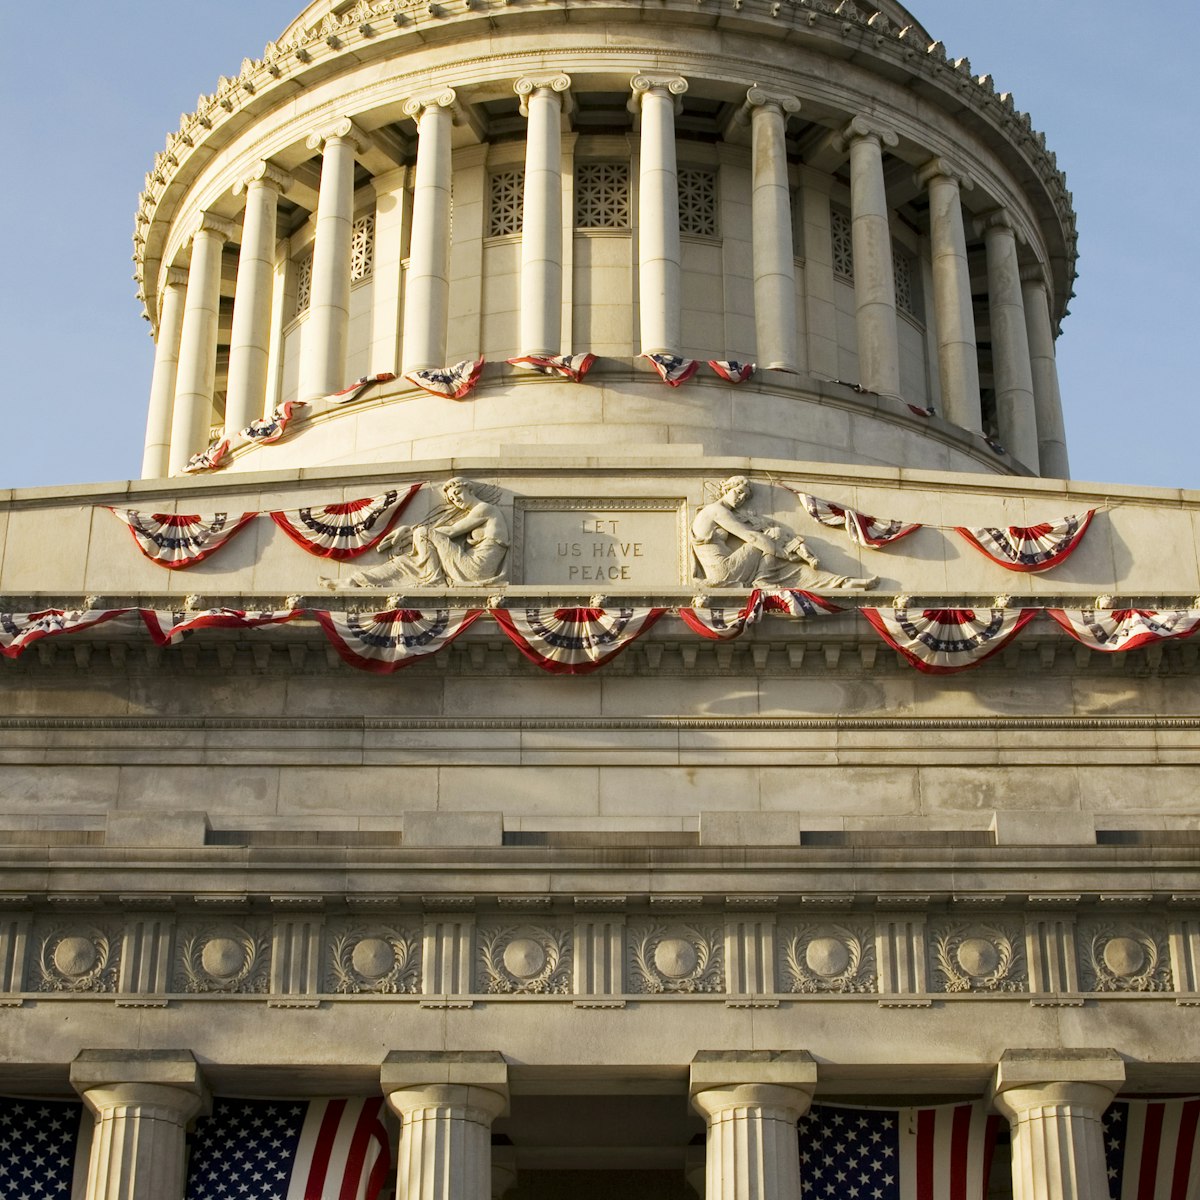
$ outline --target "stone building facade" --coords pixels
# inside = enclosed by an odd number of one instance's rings
[[[988,1194],[1025,1200],[1107,1195],[1101,1116],[1111,1100],[1200,1092],[1200,897],[1196,810],[1200,674],[1200,494],[1071,483],[1053,346],[1075,282],[1075,217],[1064,177],[1031,119],[892,0],[445,0],[319,0],[183,120],[148,174],[134,233],[139,295],[157,338],[142,480],[0,494],[0,1006],[0,1094],[82,1097],[94,1117],[88,1199],[180,1197],[189,1125],[214,1096],[386,1096],[393,1111],[398,1197],[540,1200],[598,1195],[798,1200],[802,1187],[794,1128],[811,1103],[898,1106],[980,1101],[1007,1120]],[[370,543],[395,519],[393,535],[361,555],[314,557],[331,525]]]

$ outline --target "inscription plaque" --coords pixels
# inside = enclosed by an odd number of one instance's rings
[[[584,501],[518,498],[515,514],[515,541],[524,584],[588,588],[678,586],[684,581],[685,513],[683,500]]]

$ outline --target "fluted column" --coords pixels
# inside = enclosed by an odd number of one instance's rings
[[[1050,314],[1050,298],[1044,269],[1039,264],[1021,269],[1022,292],[1030,357],[1038,441],[1040,474],[1046,477],[1068,479],[1070,473],[1053,331]]]
[[[563,256],[561,118],[571,80],[565,73],[543,77],[525,77],[517,80],[513,88],[521,98],[521,112],[528,120],[526,150],[521,250],[520,345],[522,354],[553,355],[560,353],[562,337]]]
[[[306,143],[309,150],[321,150],[323,156],[316,218],[309,313],[301,339],[299,378],[299,399],[308,400],[337,391],[344,385],[349,319],[355,161],[365,144],[365,135],[346,117],[329,127],[310,134]]]
[[[945,417],[952,422],[977,433],[982,432],[981,403],[977,348],[961,196],[961,191],[973,187],[972,182],[941,158],[931,160],[917,174],[918,185],[929,189],[931,261],[941,398]]]
[[[894,273],[889,216],[882,162],[883,147],[895,147],[899,142],[895,132],[858,115],[843,131],[841,138],[850,151],[852,236],[859,371],[859,383],[867,390],[896,397],[900,394],[899,359]]]
[[[801,1200],[801,1184],[796,1124],[809,1107],[816,1084],[816,1065],[807,1053],[758,1051],[741,1053],[701,1052],[691,1064],[690,1092],[692,1104],[705,1118],[707,1124],[705,1186],[705,1200]]]
[[[1114,1051],[1007,1051],[998,1066],[993,1095],[995,1107],[1010,1121],[1012,1136],[1013,1200],[1107,1200],[1109,1192],[1103,1141],[1102,1114],[1125,1079],[1124,1062]]]
[[[86,1200],[182,1200],[184,1194],[185,1128],[207,1103],[208,1095],[194,1057],[187,1051],[82,1051],[71,1065],[71,1081],[95,1119],[88,1169]]]
[[[453,89],[445,89],[435,95],[407,100],[403,111],[417,120],[418,146],[415,171],[409,265],[405,290],[403,352],[404,373],[445,366],[449,295],[450,222],[453,112],[457,99]]]
[[[642,353],[678,353],[681,346],[681,261],[675,133],[676,108],[689,85],[683,77],[639,75],[631,79],[631,109],[640,115],[639,213],[638,220],[640,329]]]
[[[142,478],[158,478],[168,474],[173,407],[177,378],[185,298],[188,273],[173,267],[168,269],[163,285],[148,413],[142,470]]]
[[[761,367],[791,371],[798,368],[798,336],[792,215],[785,140],[787,118],[800,110],[800,101],[794,96],[769,93],[755,86],[746,93],[751,115],[752,165],[752,237],[757,355]]]
[[[1015,228],[1007,213],[997,209],[980,222],[985,240],[994,380],[1000,442],[1016,459],[1036,473],[1039,469],[1038,439],[1030,352],[1022,294]]]
[[[204,212],[194,235],[183,315],[173,408],[169,468],[171,475],[181,472],[191,456],[207,445],[214,395],[219,314],[222,255],[225,244],[233,235],[232,223]]]
[[[456,1052],[396,1052],[389,1054],[381,1069],[381,1085],[389,1105],[402,1122],[397,1153],[397,1194],[409,1200],[492,1200],[491,1126],[494,1120],[508,1111],[507,1065],[497,1052]]]
[[[291,185],[291,177],[262,160],[252,173],[234,185],[235,196],[245,192],[246,197],[234,305],[226,395],[225,434],[233,434],[264,414],[270,341],[278,206],[279,195]]]

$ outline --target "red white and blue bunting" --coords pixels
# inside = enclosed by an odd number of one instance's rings
[[[918,523],[907,523],[896,520],[885,520],[874,517],[803,492],[796,492],[807,513],[822,525],[834,528],[844,528],[851,541],[863,547],[878,548],[901,539],[923,527]]]
[[[951,674],[975,666],[1002,650],[1037,613],[1037,609],[989,609],[982,618],[972,609],[931,609],[912,611],[905,608],[883,609],[863,608],[861,612],[887,644],[904,656],[917,669],[928,674]]]
[[[1108,653],[1132,650],[1155,642],[1190,637],[1200,629],[1200,611],[1192,610],[1160,611],[1129,609],[1098,610],[1094,609],[1067,610],[1050,608],[1046,611],[1071,637],[1091,649]]]
[[[148,559],[167,569],[183,569],[202,561],[217,551],[235,534],[256,516],[257,512],[243,512],[240,517],[232,517],[226,513],[218,513],[208,516],[197,514],[153,514],[109,507],[110,511],[128,527],[137,546]]]
[[[534,371],[542,375],[563,377],[579,383],[586,375],[596,361],[596,355],[589,353],[571,355],[551,356],[528,355],[508,359],[507,362],[511,365]]]
[[[734,360],[708,360],[709,367],[721,378],[727,382],[737,385],[750,380],[756,369],[756,364]]]
[[[958,532],[992,561],[1010,570],[1022,572],[1039,572],[1053,567],[1066,560],[1079,544],[1088,528],[1096,510],[1089,510],[1081,516],[1071,515],[1054,522],[1048,522],[1028,527],[988,528],[956,527]]]
[[[120,608],[105,610],[74,610],[48,609],[28,614],[0,613],[0,656],[15,659],[30,645],[44,638],[82,631],[126,614],[130,609]]]
[[[351,666],[378,674],[389,674],[440,651],[467,629],[482,614],[482,610],[436,610],[428,612],[403,609],[396,609],[372,614],[314,611],[310,614],[322,627],[338,655]]]
[[[306,401],[288,401],[276,408],[269,417],[257,419],[240,432],[240,436],[250,443],[261,445],[273,444],[281,439],[296,413],[302,408],[307,407]]]
[[[781,613],[794,618],[809,618],[843,611],[841,607],[815,593],[796,589],[782,589],[761,592],[764,611]]]
[[[454,400],[464,399],[475,387],[483,370],[484,361],[482,357],[477,360],[465,360],[447,367],[413,371],[404,375],[405,380],[433,395]]]
[[[271,519],[292,541],[313,555],[339,561],[350,560],[374,548],[390,531],[422,484],[413,483],[406,491],[390,490],[382,495],[323,506],[269,512]]]
[[[745,606],[740,609],[705,607],[683,607],[678,610],[679,617],[687,626],[700,636],[709,640],[731,640],[741,636],[745,629],[761,619],[764,609],[762,592],[756,590],[751,593]]]
[[[648,360],[665,383],[672,387],[677,387],[691,379],[698,369],[699,361],[668,354],[643,354],[642,357]]]
[[[301,616],[303,610],[293,609],[266,611],[248,611],[225,608],[216,608],[206,610],[186,611],[139,609],[139,613],[153,641],[159,646],[180,644],[186,634],[196,629],[205,628],[245,629],[290,622]]]
[[[666,610],[662,608],[623,608],[611,611],[595,608],[562,608],[556,609],[492,610],[492,616],[525,657],[547,672],[566,674],[581,674],[593,671],[610,661],[652,626]]]

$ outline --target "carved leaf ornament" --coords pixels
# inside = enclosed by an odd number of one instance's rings
[[[120,940],[107,930],[92,927],[82,930],[55,930],[42,939],[38,952],[39,990],[45,992],[111,992],[117,989],[117,966],[116,947]]]
[[[719,993],[724,990],[723,939],[719,929],[690,925],[674,926],[657,925],[630,930],[631,966],[630,991],[644,994],[692,994]]]
[[[1013,992],[1025,990],[1026,985],[1022,970],[1023,956],[1017,939],[1011,931],[994,926],[964,927],[946,929],[935,934],[932,943],[934,965],[942,979],[945,992],[952,993],[976,991]]]
[[[841,925],[822,926],[806,925],[799,927],[782,941],[782,956],[785,976],[790,992],[812,994],[824,992],[846,994],[875,992],[878,986],[874,966],[874,951],[869,931]]]
[[[261,993],[267,990],[268,939],[264,935],[252,933],[239,925],[192,932],[182,940],[180,947],[180,970],[184,992],[200,994],[218,992],[233,993]]]
[[[332,984],[334,992],[340,994],[376,993],[381,994],[409,994],[417,991],[420,974],[420,949],[417,937],[412,932],[390,929],[357,929],[334,937],[330,946]]]
[[[1098,992],[1170,992],[1172,984],[1169,957],[1165,946],[1158,936],[1142,928],[1120,928],[1107,924],[1096,927],[1083,935],[1085,972],[1094,990]]]
[[[492,994],[568,994],[572,985],[570,955],[571,935],[566,930],[510,926],[479,930],[479,947],[482,990]]]

